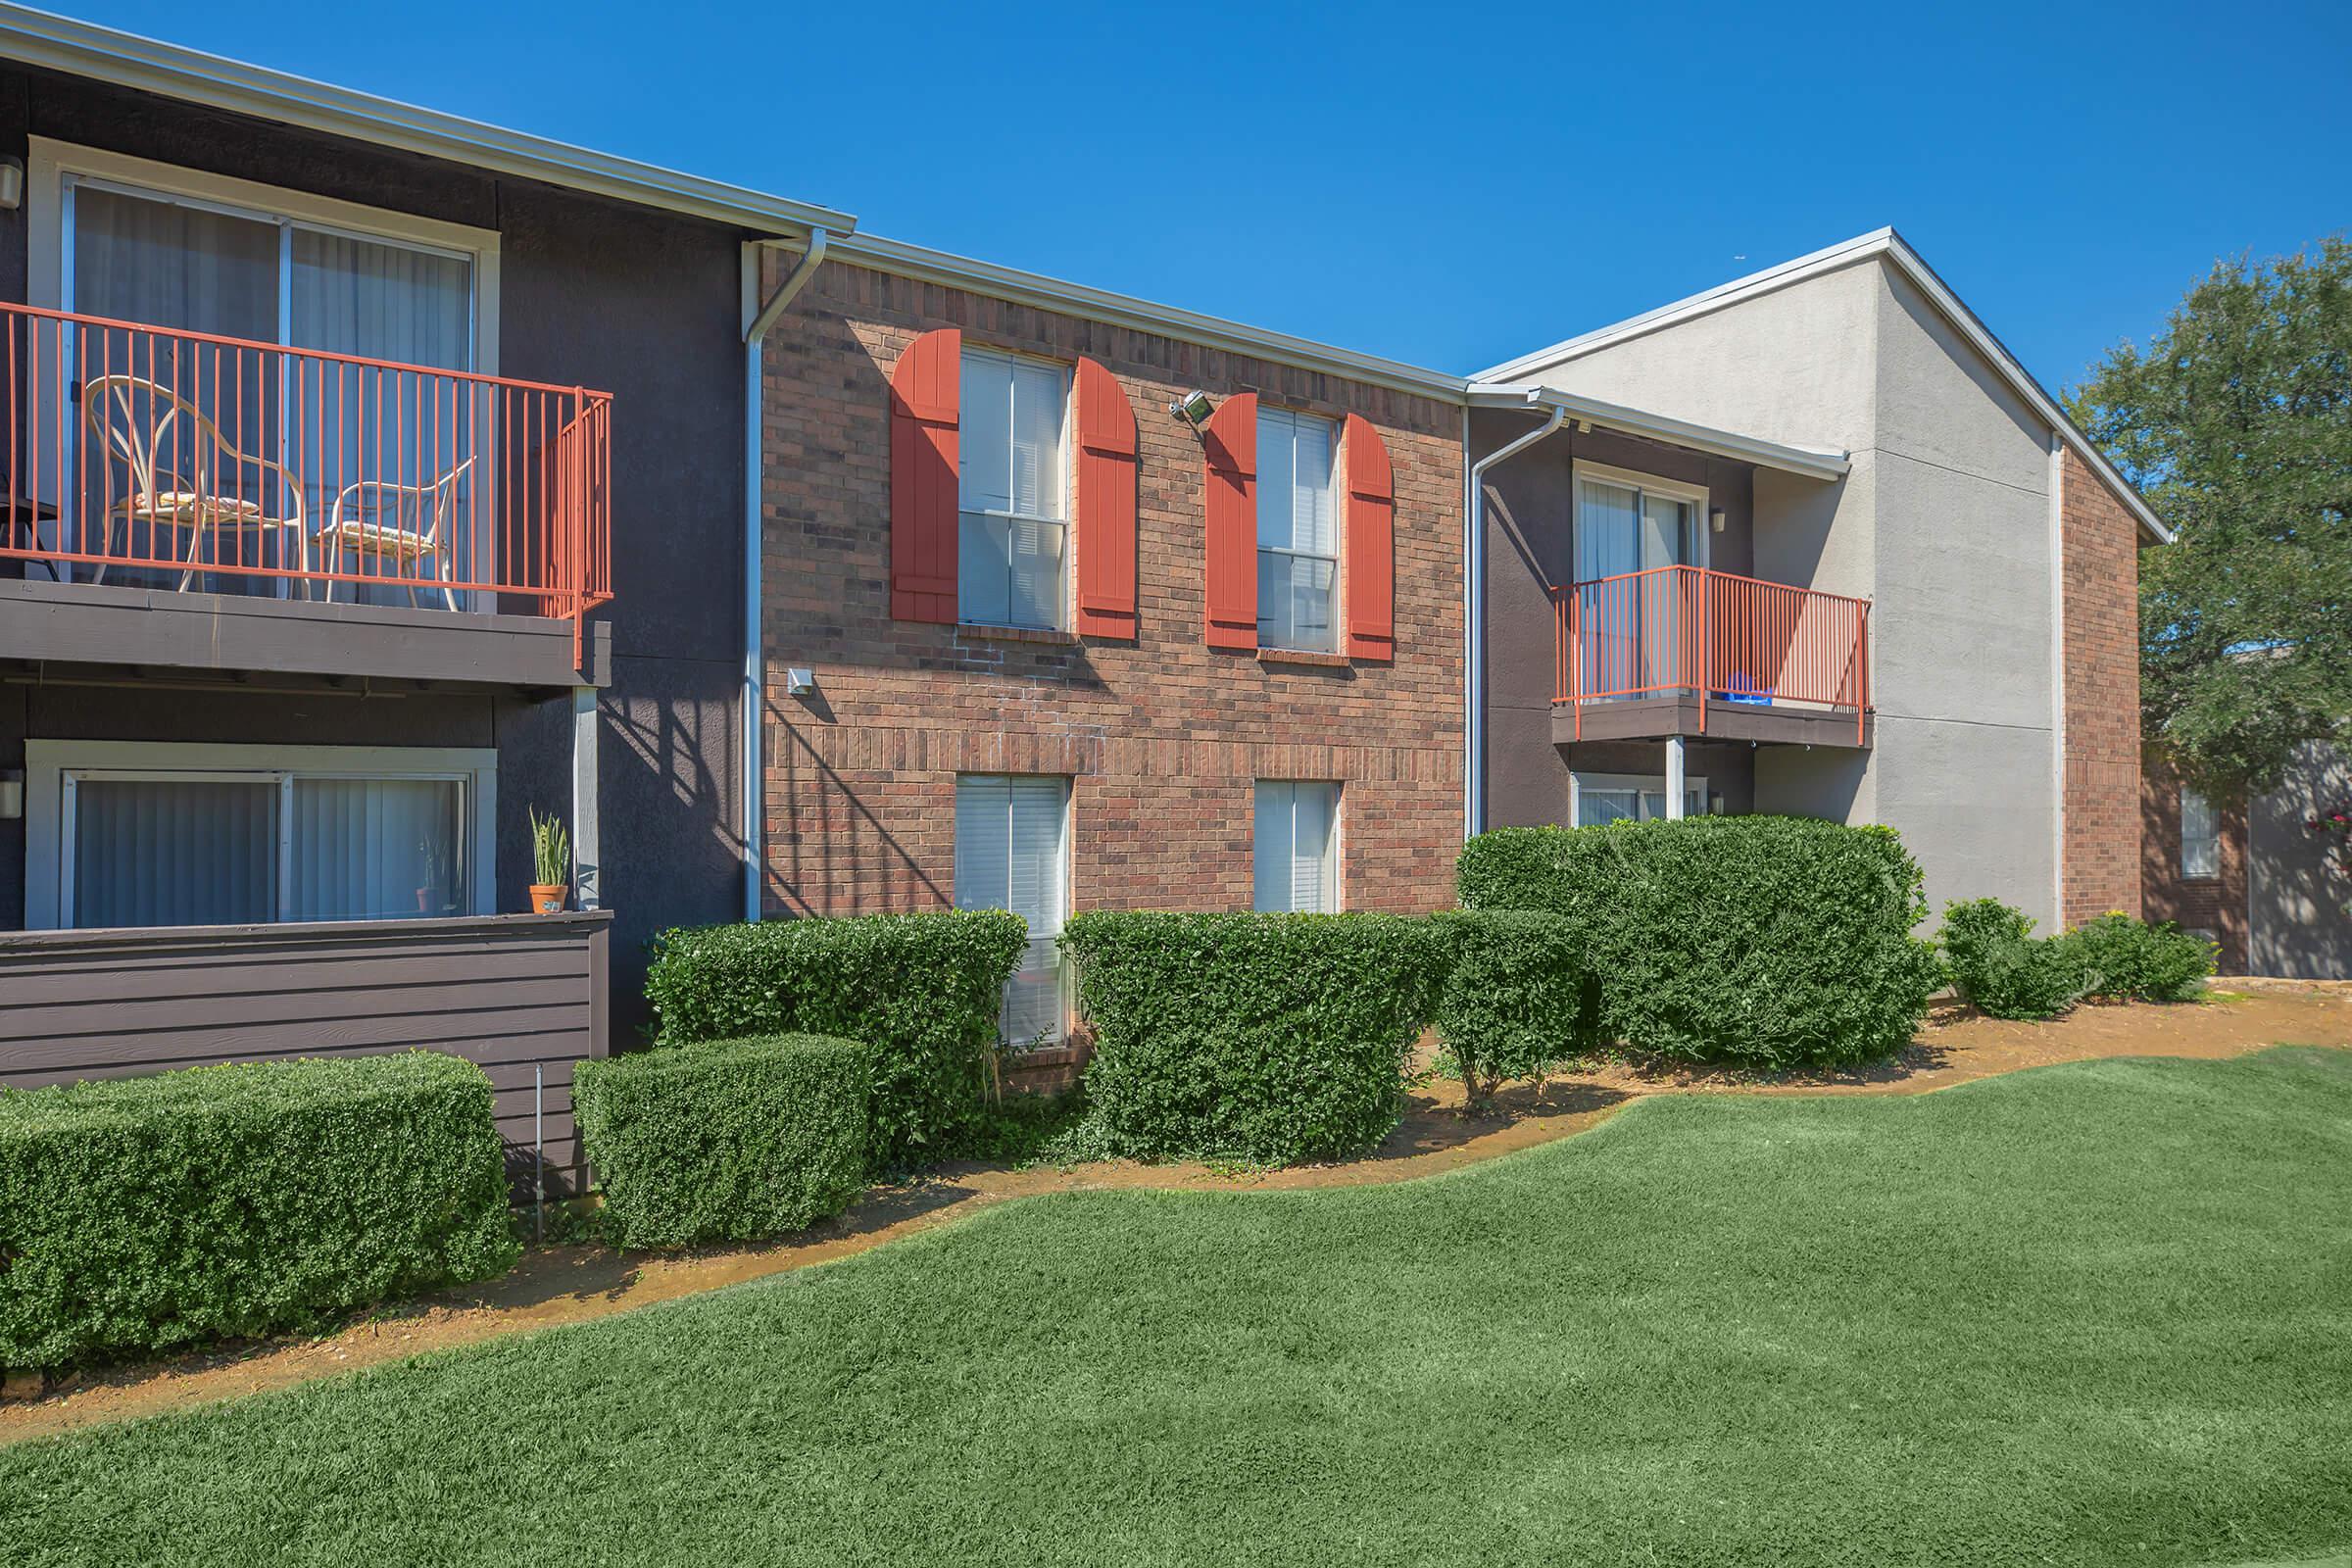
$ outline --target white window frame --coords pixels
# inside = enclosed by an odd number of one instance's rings
[[[1582,793],[1588,788],[1599,791],[1653,791],[1663,798],[1666,794],[1666,779],[1663,773],[1657,775],[1611,773],[1572,770],[1569,775],[1570,785],[1568,823],[1570,827],[1582,826],[1581,817]],[[1712,795],[1705,775],[1686,775],[1685,796],[1696,792],[1701,803],[1701,814],[1716,814],[1711,810]]]
[[[74,791],[81,778],[94,775],[107,780],[276,783],[280,790],[275,866],[278,910],[290,905],[290,792],[296,778],[425,779],[463,782],[467,822],[464,866],[469,913],[484,916],[496,912],[496,812],[497,752],[483,748],[280,746],[238,744],[27,740],[25,748],[25,927],[34,930],[69,928],[73,917]]]
[[[963,361],[980,360],[1014,366],[1023,365],[1053,369],[1060,379],[1061,409],[1057,462],[1061,481],[1062,516],[1046,517],[1005,510],[964,507],[958,472],[958,530],[964,514],[1012,521],[1053,522],[1063,529],[1060,581],[1051,627],[1024,628],[1013,622],[1015,629],[1069,631],[1074,623],[1075,500],[1074,449],[1072,444],[1074,367],[1070,363],[967,343],[961,349],[958,367],[959,385]],[[973,620],[966,615],[958,583],[957,618],[960,625],[997,626],[999,622]],[[960,458],[962,432],[958,431],[958,452]]]
[[[291,308],[290,247],[295,226],[392,244],[469,261],[471,285],[469,371],[498,375],[500,237],[497,231],[423,218],[34,135],[28,139],[25,205],[28,231],[27,299],[37,307],[73,311],[72,192],[84,182],[141,197],[166,199],[277,226],[280,232],[278,342],[289,336]]]
[[[1312,785],[1331,789],[1330,847],[1325,871],[1329,891],[1328,912],[1342,912],[1346,907],[1345,851],[1347,824],[1347,792],[1345,781],[1332,779],[1259,778],[1252,780],[1251,804],[1252,909],[1255,910],[1256,817],[1257,792],[1270,785],[1281,786]],[[1293,844],[1296,840],[1296,799],[1294,795],[1293,815]]]
[[[1074,820],[1076,800],[1075,779],[1072,775],[960,772],[954,776],[957,787],[966,779],[1052,779],[1062,785],[1062,809],[1057,850],[1061,887],[1061,910],[1064,923],[1075,910]],[[1073,1017],[1073,973],[1068,959],[1056,948],[1056,964],[1058,1010],[1054,1034],[1043,1038],[1033,1037],[1016,1041],[1004,1038],[1000,1017],[999,1043],[1017,1049],[1050,1049],[1066,1043]],[[960,853],[961,834],[951,831],[956,844],[951,847],[952,861]],[[958,894],[955,907],[964,908]]]
[[[2184,785],[2180,790],[2178,871],[2182,881],[2211,882],[2221,879],[2221,854],[2223,835],[2221,812],[2199,792]],[[2191,839],[2188,830],[2188,803],[2193,797],[2201,805],[2211,831],[2201,840],[2209,847],[2210,864],[2208,869],[2192,869],[2190,856]]]
[[[1266,640],[1262,605],[1258,623],[1261,648],[1304,652],[1339,653],[1345,648],[1344,582],[1343,560],[1346,534],[1345,492],[1346,454],[1343,449],[1344,421],[1304,410],[1260,403],[1258,410],[1258,443],[1262,447],[1264,422],[1270,417],[1292,422],[1313,420],[1329,428],[1332,460],[1329,489],[1333,521],[1333,553],[1328,557],[1285,547],[1272,547],[1256,541],[1252,566],[1257,567],[1256,558],[1271,554],[1312,561],[1329,561],[1332,566],[1331,608],[1332,647],[1312,650]],[[1257,531],[1255,508],[1264,505],[1262,488],[1253,490],[1252,535]],[[1262,451],[1255,485],[1263,485]],[[1295,460],[1291,471],[1296,474]]]
[[[1639,495],[1655,495],[1690,504],[1693,509],[1694,559],[1685,564],[1708,569],[1711,565],[1712,516],[1708,487],[1578,458],[1571,462],[1571,560],[1575,557],[1576,533],[1582,529],[1582,486],[1588,480],[1634,489]]]

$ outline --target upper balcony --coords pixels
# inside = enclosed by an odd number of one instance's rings
[[[611,599],[611,397],[602,393],[0,303],[0,659],[122,666],[555,686],[604,683],[609,652],[587,614]]]
[[[1872,714],[1869,656],[1870,602],[1694,566],[1671,565],[1554,588],[1555,666],[1553,740],[1560,743],[1692,736],[1726,740],[1852,747],[1869,746]]]

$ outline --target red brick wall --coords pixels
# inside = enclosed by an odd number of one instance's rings
[[[2136,560],[2138,532],[2135,520],[2107,486],[2070,448],[2064,455],[2060,516],[2063,559],[2064,684],[2065,719],[2064,822],[2061,921],[2069,927],[2112,908],[2135,914],[2141,910],[2141,839]]]
[[[2246,974],[2248,963],[2248,826],[2244,809],[2222,808],[2218,878],[2185,879],[2180,873],[2180,782],[2161,766],[2150,766],[2143,775],[2141,794],[2141,879],[2145,918],[2177,922],[2181,928],[2212,933],[2220,944],[2220,973]]]
[[[961,771],[1061,774],[1073,777],[1071,907],[1248,908],[1251,900],[1252,782],[1261,777],[1342,781],[1342,901],[1345,907],[1423,910],[1447,903],[1461,828],[1462,671],[1460,412],[1439,403],[829,261],[769,335],[764,350],[764,634],[768,667],[765,905],[772,911],[843,913],[952,904],[955,776]],[[1130,398],[1140,425],[1138,641],[1005,634],[892,620],[888,612],[888,374],[916,333],[959,325],[968,344],[1105,364]],[[1360,413],[1378,427],[1396,466],[1396,662],[1312,664],[1209,651],[1202,642],[1202,466],[1200,441],[1165,406],[1193,385],[1220,399],[1241,390],[1328,416]],[[782,671],[793,664],[815,670],[816,699],[787,696]]]

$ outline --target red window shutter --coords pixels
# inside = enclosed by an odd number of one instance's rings
[[[1137,636],[1137,506],[1138,451],[1137,421],[1128,399],[1110,372],[1098,362],[1081,357],[1076,363],[1074,389],[1076,435],[1076,512],[1077,631],[1082,635],[1131,640]]]
[[[1394,658],[1394,494],[1392,465],[1383,441],[1369,421],[1351,413],[1345,421],[1344,460],[1346,465],[1347,506],[1344,556],[1347,652],[1350,658],[1386,661]]]
[[[944,328],[920,334],[901,356],[891,375],[891,487],[890,601],[893,619],[953,624],[957,619],[959,459],[960,330]]]
[[[1252,651],[1257,647],[1255,471],[1256,467],[1257,397],[1245,392],[1226,399],[1201,430],[1205,457],[1205,641],[1212,648]]]

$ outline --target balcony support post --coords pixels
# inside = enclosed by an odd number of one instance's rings
[[[1665,744],[1665,807],[1667,819],[1676,820],[1685,817],[1686,770],[1686,739],[1679,734],[1668,738]]]
[[[572,722],[572,782],[571,834],[573,858],[573,891],[576,908],[587,910],[602,907],[601,867],[601,833],[598,756],[600,718],[597,687],[576,685],[569,694]]]

